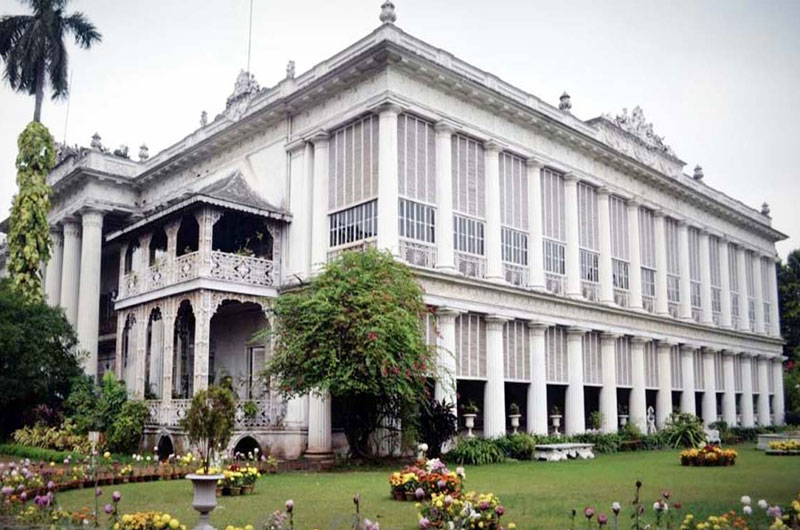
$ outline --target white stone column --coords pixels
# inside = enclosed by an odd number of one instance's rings
[[[61,228],[57,226],[50,226],[50,238],[51,244],[50,259],[46,267],[45,290],[47,303],[52,306],[58,306],[60,302],[63,249],[63,234]]]
[[[147,335],[147,327],[149,316],[149,309],[145,306],[139,306],[136,310],[136,319],[134,327],[132,331],[135,337],[135,347],[129,349],[129,357],[132,353],[133,359],[133,396],[137,399],[144,399],[145,392],[146,352],[147,343],[146,339]]]
[[[501,145],[493,141],[484,142],[485,164],[486,227],[485,239],[486,243],[487,267],[486,278],[491,281],[502,282],[504,278],[502,265],[501,242],[501,210],[499,172],[499,155],[502,149]]]
[[[127,251],[129,246],[129,242],[121,241],[119,249],[119,258],[118,281],[118,292],[121,297],[127,296],[126,282],[125,277],[126,274],[125,269],[125,264]]]
[[[780,328],[780,316],[778,296],[777,275],[777,271],[773,264],[769,277],[769,298],[771,310],[770,327],[768,332],[771,336],[780,337],[781,333]]]
[[[506,431],[505,394],[504,387],[503,360],[503,326],[509,319],[496,315],[486,316],[486,353],[487,379],[484,394],[483,421],[484,425],[483,437],[492,438],[505,435]]]
[[[211,295],[209,291],[201,290],[195,295],[195,299],[192,304],[195,320],[194,349],[193,394],[197,394],[199,391],[208,389],[209,369],[210,327],[210,321],[213,315],[213,310],[211,306]]]
[[[739,284],[739,331],[750,331],[749,298],[750,295],[747,283],[746,265],[747,253],[745,249],[740,244],[737,248],[737,264]]]
[[[687,345],[683,345],[680,349],[682,384],[680,407],[681,412],[696,415],[696,401],[695,392],[696,386],[694,378],[694,347]]]
[[[678,225],[679,258],[680,270],[680,293],[679,316],[682,320],[692,320],[691,293],[690,263],[689,256],[689,245],[688,226],[685,220],[679,220]]]
[[[88,210],[82,213],[82,236],[80,282],[78,306],[77,332],[80,348],[88,353],[88,358],[84,360],[84,370],[88,375],[96,377],[97,371],[97,360],[98,342],[101,268],[102,234],[103,213],[95,210]]]
[[[81,229],[78,221],[72,218],[62,220],[64,239],[60,304],[64,309],[67,319],[72,326],[77,326],[78,305],[81,261]]]
[[[398,128],[397,123],[400,107],[391,103],[387,103],[379,108],[378,196],[378,224],[377,247],[381,250],[388,250],[392,255],[399,256],[398,185]]]
[[[538,291],[545,291],[543,252],[542,214],[541,179],[542,163],[530,157],[527,161],[528,195],[529,215],[528,215],[530,231],[528,253],[529,275],[529,287]]]
[[[627,205],[629,246],[630,252],[629,287],[629,300],[630,308],[636,310],[643,310],[642,293],[641,266],[640,229],[639,228],[639,210],[640,204],[635,200],[628,200]]]
[[[164,393],[163,382],[164,355],[165,337],[163,314],[161,319],[153,320],[150,324],[150,359],[149,366],[147,367],[149,375],[146,379],[152,388],[153,393],[161,399]]]
[[[320,394],[316,392],[311,392],[308,397],[309,412],[308,423],[308,446],[305,456],[315,458],[326,457],[332,453],[332,441],[331,398],[329,394]]]
[[[630,416],[629,420],[643,433],[647,433],[647,423],[645,378],[644,345],[647,340],[642,337],[631,337],[631,364],[632,386],[629,399],[629,412]]]
[[[168,410],[172,399],[173,383],[174,336],[175,321],[177,316],[177,308],[174,300],[168,299],[163,302],[162,309],[163,355],[162,384],[162,406],[164,410]]]
[[[755,310],[755,333],[765,333],[764,308],[763,304],[764,298],[762,290],[762,276],[761,257],[759,253],[755,252],[752,257],[753,261],[754,290]]]
[[[656,410],[656,424],[659,429],[663,429],[666,425],[672,412],[672,386],[671,363],[670,355],[671,353],[671,344],[665,341],[659,341],[657,345],[658,381],[657,403]]]
[[[753,427],[755,423],[754,418],[753,399],[752,373],[754,357],[748,353],[739,353],[742,357],[742,392],[740,398],[740,407],[742,427]]]
[[[455,128],[448,122],[440,121],[435,125],[436,193],[437,209],[436,228],[436,238],[437,256],[436,265],[439,270],[450,273],[455,272],[452,182],[452,138]]]
[[[574,174],[568,173],[564,175],[565,187],[565,214],[566,236],[566,249],[565,264],[567,280],[566,295],[573,298],[581,298],[580,258],[579,241],[579,218],[577,188],[578,177]]]
[[[290,184],[289,203],[293,218],[288,227],[288,238],[291,243],[288,248],[288,255],[286,261],[286,270],[288,279],[293,282],[297,277],[305,279],[310,275],[311,249],[311,225],[313,194],[313,147],[311,143],[303,140],[298,140],[287,145],[286,149],[289,160],[289,180]]]
[[[565,435],[571,435],[585,433],[585,415],[584,394],[582,338],[588,330],[571,326],[567,331],[568,382],[568,386],[566,390],[565,417]]]
[[[720,327],[727,329],[732,327],[731,304],[731,298],[729,260],[729,251],[727,238],[719,238],[719,250],[721,294]]]
[[[759,426],[767,426],[771,425],[771,419],[769,403],[769,386],[770,368],[771,358],[762,356],[757,358],[758,380],[759,388],[758,403],[758,422]]]
[[[705,385],[702,401],[702,418],[704,426],[708,427],[712,423],[717,422],[716,385],[715,380],[714,357],[714,352],[706,348],[702,348],[702,361]]]
[[[602,380],[602,386],[600,392],[600,410],[603,420],[601,427],[602,432],[607,433],[614,433],[618,431],[617,391],[616,370],[616,339],[620,336],[612,333],[602,333],[601,338]]]
[[[606,187],[600,187],[597,192],[598,219],[599,263],[598,269],[599,273],[599,288],[600,302],[609,305],[614,303],[614,295],[612,261],[611,248],[610,193]]]
[[[329,135],[325,132],[318,132],[309,139],[314,144],[314,168],[313,175],[311,249],[311,262],[312,272],[319,272],[326,264],[329,239],[328,227],[329,157]]]
[[[772,366],[772,374],[774,385],[773,408],[773,421],[774,425],[781,426],[785,424],[785,400],[784,391],[783,368],[783,358],[780,356],[774,359]]]
[[[437,353],[437,373],[438,377],[435,386],[435,398],[438,402],[443,400],[453,405],[457,411],[457,375],[456,348],[456,338],[455,321],[460,311],[445,307],[439,307],[436,312],[438,326],[440,335],[438,339],[439,345]]]
[[[722,359],[723,361],[723,371],[724,385],[722,405],[722,411],[723,421],[732,426],[736,426],[736,409],[735,386],[734,361],[732,352],[724,350]]]
[[[666,240],[666,225],[663,211],[657,210],[654,213],[654,241],[656,264],[656,291],[655,310],[656,314],[664,316],[669,315],[669,311],[667,291]]]
[[[548,325],[531,321],[528,325],[530,329],[530,352],[531,382],[528,388],[527,399],[527,427],[530,434],[544,435],[548,434],[548,416],[546,370],[545,333]]]
[[[710,247],[710,240],[709,233],[705,230],[701,230],[699,235],[700,251],[701,300],[701,323],[708,325],[714,325],[713,319],[711,299],[711,270]],[[723,266],[720,262],[720,270]]]

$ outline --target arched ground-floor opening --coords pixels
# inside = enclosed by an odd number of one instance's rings
[[[233,455],[235,459],[258,459],[259,454],[263,454],[262,448],[258,441],[250,434],[245,434],[238,439],[233,447]]]
[[[156,446],[156,451],[160,462],[165,462],[170,456],[175,454],[175,451],[171,436],[168,434],[163,434],[158,438],[158,442]]]

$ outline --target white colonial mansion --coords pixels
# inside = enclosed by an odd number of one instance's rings
[[[614,432],[626,418],[644,430],[649,406],[660,428],[674,409],[741,426],[783,424],[784,406],[774,243],[786,237],[772,226],[767,206],[757,211],[706,185],[699,166],[688,176],[683,163],[644,120],[641,109],[584,121],[574,116],[566,93],[556,107],[397,28],[392,2],[385,1],[377,30],[299,76],[290,62],[285,79],[272,88],[260,88],[250,73],[241,73],[223,112],[152,158],[143,145],[137,161],[107,152],[96,135],[90,148],[66,149],[48,180],[54,191],[51,215],[54,252],[45,272],[47,300],[63,307],[88,352],[87,373],[117,372],[135,396],[149,399],[152,413],[151,442],[181,444],[178,423],[193,393],[230,375],[239,394],[236,443],[246,436],[283,457],[329,452],[338,445],[336,399],[313,395],[284,402],[257,379],[270,350],[269,341],[253,341],[252,333],[269,325],[269,301],[316,272],[342,250],[377,246],[413,266],[436,318],[426,327],[430,342],[437,344],[442,380],[436,383],[436,397],[479,405],[478,427],[486,437],[505,434],[510,403],[520,406],[524,430],[548,433],[551,414],[559,408],[566,434],[584,433],[595,410],[603,431]]]

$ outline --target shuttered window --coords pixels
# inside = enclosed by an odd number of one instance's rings
[[[401,197],[434,206],[436,202],[435,169],[435,131],[431,123],[408,114],[401,114],[398,118],[398,192]]]
[[[584,384],[593,386],[602,385],[602,362],[600,338],[600,333],[593,331],[582,335],[583,360],[584,376]]]
[[[646,388],[657,389],[658,387],[658,378],[659,374],[658,371],[657,352],[655,343],[651,341],[644,344],[645,377],[645,384]]]
[[[753,253],[750,251],[745,251],[745,274],[748,296],[749,320],[750,331],[755,331],[755,308],[756,300],[754,295],[755,283],[753,261]]]
[[[541,175],[543,248],[544,268],[548,290],[563,294],[564,288],[566,238],[565,215],[565,187],[563,175],[549,168],[542,168]]]
[[[736,392],[742,392],[742,359],[741,355],[737,355],[733,358],[734,364],[734,384]]]
[[[378,118],[372,115],[358,120],[338,129],[331,134],[329,145],[329,209],[333,212],[377,197],[378,187]]]
[[[689,259],[690,295],[692,314],[695,321],[700,321],[701,313],[701,285],[700,262],[700,235],[699,230],[693,227],[688,227]]]
[[[629,263],[630,257],[627,207],[623,199],[612,195],[609,200],[611,252],[612,256],[612,277],[613,285],[616,290],[627,291],[629,287]],[[627,295],[615,293],[615,301],[618,305],[627,306]]]
[[[728,243],[728,260],[731,303],[731,317],[733,329],[738,329],[740,316],[740,291],[739,287],[740,283],[739,271],[737,255],[737,249],[736,244]]]
[[[617,339],[616,342],[616,373],[617,385],[623,387],[628,387],[632,386],[631,359],[630,337],[625,336]]]
[[[752,389],[754,393],[760,393],[758,373],[758,367],[760,362],[757,357],[752,357],[750,361],[751,363],[751,373]]]
[[[695,390],[705,390],[706,387],[705,382],[705,373],[703,367],[703,363],[702,352],[699,350],[695,350],[693,357],[693,362],[695,385]]]
[[[640,206],[638,213],[640,246],[642,293],[644,309],[652,313],[655,309],[656,284],[655,286],[656,270],[655,243],[655,223],[653,211]]]
[[[770,276],[776,274],[774,264],[770,259],[762,257],[761,260],[761,287],[763,310],[765,327],[768,333],[770,330],[770,325],[772,320],[770,298],[771,285]]]
[[[485,379],[486,375],[486,326],[484,318],[480,314],[469,313],[459,315],[456,319],[455,325],[456,329],[456,358],[458,362],[458,374],[460,378]]]
[[[667,277],[667,290],[669,310],[673,317],[678,317],[678,304],[680,301],[680,260],[678,230],[678,222],[674,219],[665,217]]]
[[[596,188],[580,181],[577,186],[578,200],[579,222],[580,267],[583,296],[589,300],[598,300],[599,264],[598,217],[598,206]]]
[[[454,244],[457,269],[464,274],[473,277],[485,277],[485,250],[484,246],[485,234],[485,165],[484,148],[480,142],[462,135],[454,135],[452,139],[452,175],[454,223]]]
[[[681,366],[681,355],[679,346],[675,345],[670,347],[670,357],[671,379],[672,388],[678,390],[683,389],[683,376]]]
[[[724,372],[723,356],[721,352],[715,352],[713,357],[714,361],[714,366],[715,382],[714,386],[715,390],[720,391],[725,389]]]
[[[711,300],[712,318],[715,324],[719,325],[720,321],[721,303],[721,276],[720,255],[719,251],[720,247],[720,239],[715,236],[709,236],[709,243],[710,273],[711,295]]]
[[[504,356],[504,376],[506,380],[515,381],[527,382],[531,380],[530,368],[530,349],[529,330],[526,322],[516,320],[504,323],[503,332]]]
[[[547,374],[547,383],[564,384],[568,383],[567,343],[565,329],[561,327],[549,327],[545,334]]]
[[[499,169],[502,231],[501,237],[502,251],[502,260],[506,263],[518,265],[528,265],[528,238],[529,222],[528,187],[527,170],[525,160],[512,154],[504,152],[499,154]]]

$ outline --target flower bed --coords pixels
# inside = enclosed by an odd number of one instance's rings
[[[392,498],[396,500],[418,500],[429,499],[434,493],[447,494],[454,494],[460,491],[464,472],[463,468],[459,468],[454,472],[449,470],[441,460],[435,458],[426,460],[422,459],[413,465],[407,466],[400,471],[391,474],[389,479]]]
[[[251,466],[234,463],[221,471],[225,478],[217,482],[217,495],[232,495],[232,496],[249,494],[253,492],[256,481],[260,475],[258,468]],[[214,474],[210,468],[209,474]],[[198,474],[202,471],[198,469]]]
[[[685,450],[680,453],[680,460],[682,465],[687,466],[724,466],[735,465],[738,454],[735,450],[729,449],[723,449],[718,446],[707,445],[699,449],[691,449]]]
[[[800,442],[793,440],[786,441],[769,442],[769,450],[767,450],[766,454],[773,455],[800,455]]]
[[[419,518],[419,528],[424,530],[429,528],[460,529],[502,530],[501,519],[505,511],[498,497],[491,493],[483,493],[469,492],[463,495],[459,494],[452,495],[437,493],[433,493],[430,500],[420,505]],[[517,526],[511,522],[506,528],[512,530]]]

